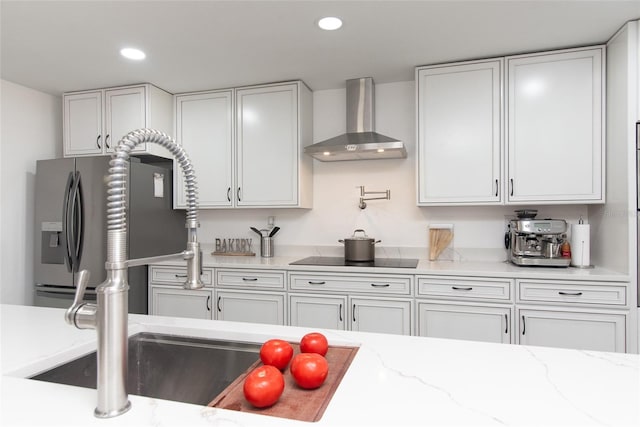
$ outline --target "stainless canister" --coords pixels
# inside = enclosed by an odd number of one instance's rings
[[[273,238],[268,236],[262,236],[261,239],[261,257],[273,257],[274,255],[274,245]]]

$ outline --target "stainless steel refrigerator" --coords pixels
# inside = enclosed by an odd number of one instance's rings
[[[105,280],[106,273],[104,265],[107,258],[106,187],[110,156],[67,158],[37,161],[35,193],[35,305],[64,308],[71,305],[75,292],[76,274],[86,268],[92,274],[84,300],[95,299],[95,287]],[[128,258],[139,258],[179,252],[184,250],[187,241],[184,211],[172,210],[172,164],[162,159],[147,157],[144,164],[139,158],[131,158],[128,174],[127,227]],[[147,266],[129,268],[129,313],[148,313],[147,294]]]

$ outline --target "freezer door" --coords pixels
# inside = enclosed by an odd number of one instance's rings
[[[64,159],[42,160],[37,162],[35,185],[35,254],[34,277],[36,283],[64,286],[73,286],[73,277],[68,245],[67,232],[64,222],[67,206],[65,202],[69,197],[74,171],[75,159]]]
[[[75,236],[75,246],[80,248],[78,255],[79,263],[77,271],[85,269],[90,271],[89,287],[95,287],[102,283],[106,278],[105,262],[107,258],[106,192],[107,188],[106,184],[110,157],[86,157],[76,159],[76,171],[80,181],[81,215],[83,219],[82,233]]]

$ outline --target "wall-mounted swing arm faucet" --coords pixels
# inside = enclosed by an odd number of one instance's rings
[[[382,191],[365,191],[365,186],[359,186],[360,190],[360,195],[359,208],[364,209],[368,206],[364,201],[375,200],[390,200],[390,190]],[[382,194],[385,196],[377,197],[371,197],[365,198],[366,195],[373,195],[375,194]]]
[[[202,259],[197,234],[199,224],[197,216],[197,187],[194,171],[186,152],[168,135],[152,129],[139,129],[128,134],[119,142],[111,159],[107,184],[107,259],[105,263],[107,279],[96,288],[96,304],[82,302],[90,273],[85,270],[79,272],[76,285],[76,293],[73,304],[65,313],[66,322],[81,329],[95,328],[97,332],[97,383],[98,401],[94,414],[100,418],[114,417],[127,411],[131,407],[126,390],[128,342],[128,291],[127,268],[136,266],[179,258],[187,260],[187,279],[184,285],[185,289],[198,289],[203,287],[200,277]],[[186,224],[188,231],[186,250],[179,253],[131,260],[127,260],[126,231],[126,177],[131,149],[144,142],[156,143],[168,149],[181,167],[184,177],[187,201]]]

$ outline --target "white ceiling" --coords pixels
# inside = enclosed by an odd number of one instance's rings
[[[505,1],[318,1],[310,0],[268,1],[16,1],[2,0],[0,4],[1,32],[1,75],[3,79],[53,94],[68,91],[149,82],[173,93],[296,79],[302,79],[314,90],[344,87],[344,79],[371,75],[377,83],[413,80],[414,66],[434,63],[601,43],[606,42],[626,21],[640,18],[640,1]],[[327,15],[340,16],[344,21],[343,29],[332,32],[321,31],[314,24],[319,18]],[[146,61],[135,63],[119,57],[119,49],[130,44],[147,52]]]

